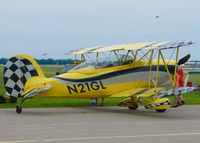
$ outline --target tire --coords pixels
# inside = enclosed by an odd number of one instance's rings
[[[138,106],[139,105],[135,105],[127,107],[131,110],[137,110]]]
[[[17,105],[16,108],[16,113],[20,114],[22,111],[22,109],[20,105]]]
[[[157,109],[159,110],[154,110],[159,113],[163,113],[167,110],[165,109]]]

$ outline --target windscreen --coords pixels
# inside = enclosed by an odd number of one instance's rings
[[[77,66],[72,70],[74,70],[86,68],[93,68],[97,69],[101,68],[105,68],[117,66],[124,64],[128,64],[130,62],[126,62],[128,61],[126,60],[125,59],[125,55],[115,55],[111,56],[107,56],[103,58],[93,59],[89,59]],[[130,60],[134,59],[133,58],[129,56],[127,59],[126,57],[126,59]]]

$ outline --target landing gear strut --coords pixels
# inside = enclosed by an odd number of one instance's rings
[[[137,110],[138,106],[139,105],[134,104],[133,96],[131,96],[131,106],[129,106],[127,107],[131,110]]]
[[[137,110],[138,106],[139,105],[134,105],[127,107],[131,110]]]
[[[20,114],[21,112],[22,114],[22,107],[21,106],[24,101],[28,99],[30,99],[30,97],[28,96],[26,97],[25,97],[21,100],[19,104],[17,104],[16,109],[16,113]]]
[[[22,110],[21,105],[17,105],[16,108],[16,113],[18,113],[18,114],[22,112]]]

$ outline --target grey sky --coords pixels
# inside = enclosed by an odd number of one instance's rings
[[[62,54],[73,49],[78,49],[84,47],[125,43],[134,41],[159,40],[192,40],[197,42],[195,45],[182,49],[181,54],[191,53],[193,59],[199,59],[199,54],[200,52],[198,44],[200,43],[200,0],[0,0],[0,57],[9,57],[19,53],[26,53],[38,58],[44,58],[41,53],[49,53],[45,58],[51,57],[54,58],[68,58]],[[158,19],[154,18],[157,14],[161,17]]]

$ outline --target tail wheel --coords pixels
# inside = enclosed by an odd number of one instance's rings
[[[139,105],[134,105],[127,107],[131,110],[137,110],[138,106]]]
[[[162,113],[163,113],[167,110],[165,109],[158,109],[154,111],[157,111],[155,112]]]
[[[17,105],[16,107],[16,111],[18,114],[22,112],[22,109],[20,105]]]

